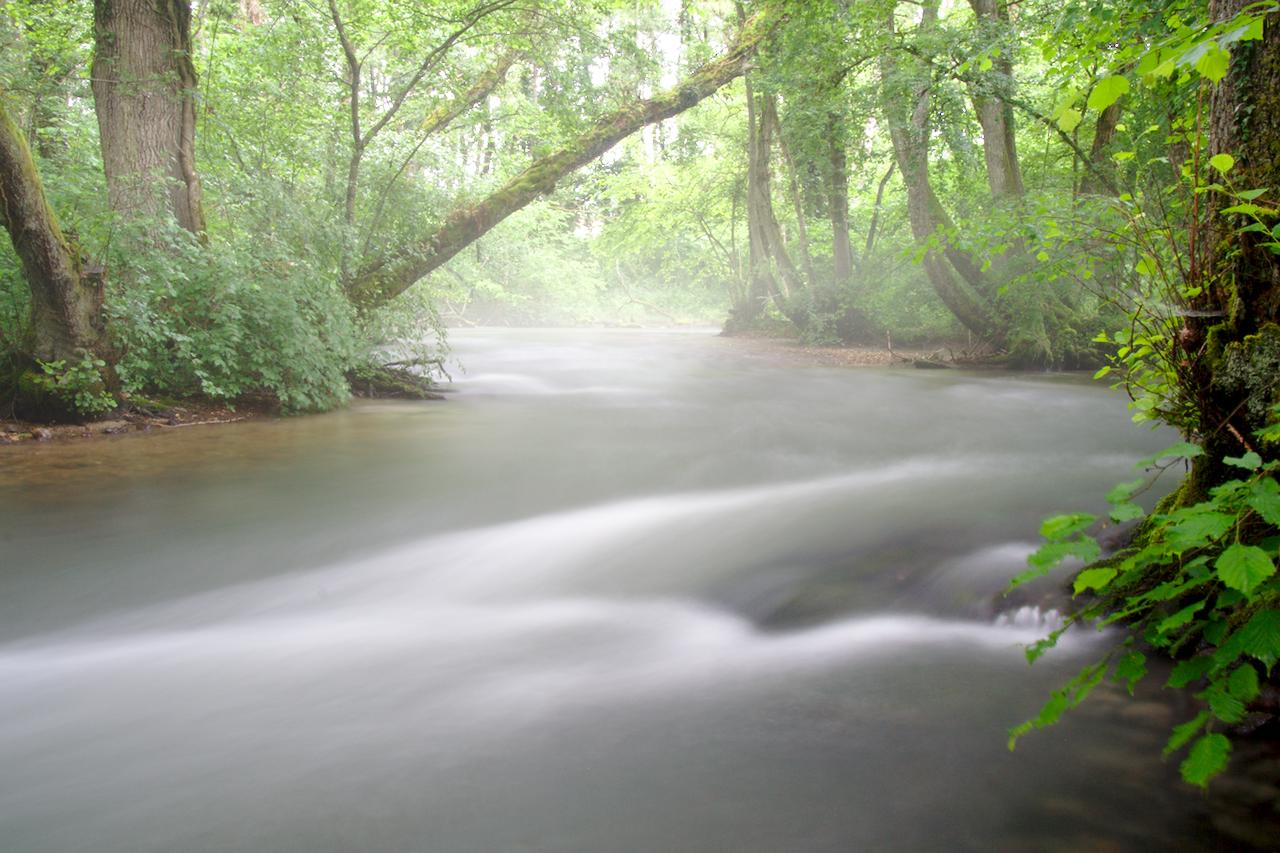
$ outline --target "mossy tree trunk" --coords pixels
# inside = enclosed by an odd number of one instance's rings
[[[38,172],[24,136],[6,111],[0,91],[0,222],[8,232],[30,288],[32,303],[30,356],[43,361],[74,360],[86,352],[97,352],[101,339],[100,317],[102,300],[101,282],[84,275],[78,247],[64,235],[46,199]]]
[[[1276,448],[1259,444],[1252,434],[1267,422],[1272,407],[1280,401],[1280,257],[1264,244],[1275,241],[1270,235],[1239,230],[1249,222],[1238,214],[1220,213],[1236,200],[1221,196],[1212,204],[1202,248],[1193,264],[1193,276],[1205,285],[1177,342],[1184,348],[1182,387],[1194,403],[1199,416],[1198,432],[1207,454],[1193,464],[1188,497],[1198,498],[1227,475],[1219,466],[1221,457],[1253,449],[1266,458],[1277,458]],[[1280,183],[1280,15],[1272,14],[1265,22],[1262,40],[1237,44],[1228,76],[1212,91],[1209,110],[1210,155],[1224,152],[1236,158],[1230,178],[1238,189],[1270,188],[1260,201],[1273,208]],[[1247,4],[1242,0],[1213,0],[1210,11],[1214,20],[1229,20]]]
[[[203,235],[205,225],[194,152],[196,75],[191,54],[190,11],[188,0],[94,0],[95,55],[90,71],[111,209],[125,218],[155,219],[171,214],[182,227],[196,235]]]

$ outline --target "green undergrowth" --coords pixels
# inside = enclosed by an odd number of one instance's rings
[[[1013,581],[1013,587],[1043,575],[1067,558],[1077,558],[1088,565],[1073,578],[1073,593],[1080,604],[1064,626],[1027,649],[1028,660],[1034,662],[1073,624],[1122,625],[1129,629],[1123,640],[1054,693],[1037,716],[1010,730],[1010,749],[1023,734],[1055,723],[1065,711],[1078,705],[1105,678],[1126,685],[1130,693],[1147,672],[1148,655],[1164,655],[1176,661],[1165,686],[1192,691],[1201,708],[1197,715],[1174,728],[1164,749],[1167,756],[1189,747],[1181,763],[1182,779],[1201,787],[1224,770],[1230,757],[1232,729],[1259,720],[1249,709],[1280,661],[1280,581],[1275,560],[1280,543],[1280,461],[1265,461],[1256,451],[1220,460],[1237,475],[1212,488],[1204,500],[1193,500],[1185,487],[1163,500],[1149,516],[1132,499],[1150,482],[1146,477],[1120,484],[1108,494],[1111,522],[1142,521],[1130,546],[1102,561],[1099,543],[1089,532],[1099,519],[1083,512],[1046,519],[1041,531],[1046,543],[1029,558],[1030,569]],[[1141,467],[1163,467],[1204,457],[1201,447],[1183,442],[1141,462]],[[1280,441],[1280,424],[1274,423],[1257,433],[1263,448]]]

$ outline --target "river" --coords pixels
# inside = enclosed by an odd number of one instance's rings
[[[1042,635],[1054,615],[1003,603],[1000,592],[1033,547],[1040,518],[1056,511],[1100,508],[1100,495],[1170,437],[1131,425],[1121,396],[1077,377],[802,366],[750,345],[696,332],[469,330],[455,332],[454,392],[446,403],[366,402],[320,416],[0,450],[0,852],[55,851],[560,851],[1199,850],[1222,844],[1200,798],[1159,755],[1170,725],[1193,715],[1154,683],[1132,701],[1109,687],[1059,725],[1006,750],[1006,730],[1035,712],[1051,690],[1107,646],[1108,637],[1082,630],[1030,668],[1021,647]]]

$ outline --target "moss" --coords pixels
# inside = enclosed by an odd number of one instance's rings
[[[29,368],[19,374],[14,385],[13,394],[13,413],[19,418],[40,423],[55,423],[80,422],[81,418],[64,399],[50,391],[43,375],[35,370]]]
[[[1215,390],[1243,401],[1247,422],[1256,427],[1264,424],[1277,400],[1277,377],[1280,373],[1280,327],[1273,323],[1266,323],[1254,334],[1248,335],[1239,341],[1226,344],[1214,374],[1213,382]]]

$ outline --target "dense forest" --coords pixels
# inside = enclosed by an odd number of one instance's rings
[[[1230,732],[1263,706],[1280,652],[1280,487],[1276,483],[1280,357],[1280,22],[1275,2],[1070,0],[875,0],[0,0],[0,218],[11,240],[0,251],[0,408],[31,420],[73,420],[177,398],[268,398],[289,414],[341,406],[352,387],[431,377],[444,360],[449,324],[722,323],[726,333],[784,335],[817,345],[947,342],[969,361],[1032,369],[1088,368],[1130,394],[1135,419],[1172,425],[1187,439],[1149,464],[1189,469],[1182,486],[1149,515],[1134,499],[1147,479],[1117,486],[1109,523],[1139,522],[1132,545],[1098,563],[1097,518],[1084,514],[1051,518],[1032,575],[1068,557],[1092,564],[1074,582],[1081,607],[1072,620],[1132,623],[1131,637],[1061,691],[1027,728],[1052,722],[1104,678],[1137,681],[1153,647],[1179,660],[1170,683],[1193,690],[1203,711],[1172,735],[1170,751],[1190,745],[1184,777],[1201,785],[1226,765]]]

